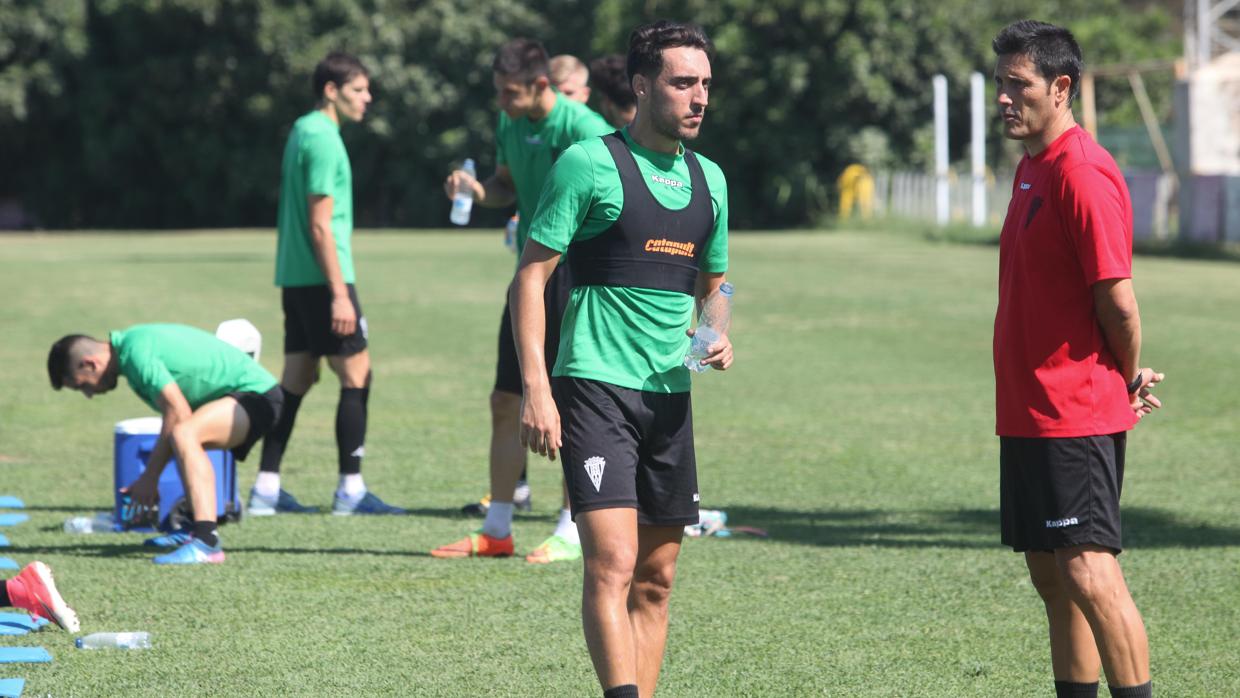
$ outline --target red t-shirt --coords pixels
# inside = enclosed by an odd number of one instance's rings
[[[1132,206],[1123,176],[1111,156],[1082,129],[1074,126],[1035,157],[1025,156],[1016,171],[1012,197],[1001,235],[999,267],[999,299],[995,322],[993,352],[996,381],[997,435],[1020,437],[1073,437],[1109,434],[1131,429],[1137,419],[1128,404],[1126,384],[1109,349],[1095,312],[1091,286],[1101,280],[1131,277]]]

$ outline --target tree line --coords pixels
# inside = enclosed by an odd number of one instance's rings
[[[1165,2],[1122,0],[1032,0],[1025,3],[924,0],[527,0],[42,0],[0,2],[0,197],[18,201],[39,226],[50,228],[171,228],[274,225],[281,151],[291,123],[313,106],[309,75],[316,62],[330,50],[345,50],[360,56],[371,70],[374,101],[364,122],[342,131],[353,163],[356,221],[362,226],[443,227],[449,210],[440,185],[451,165],[473,156],[484,174],[493,166],[495,109],[489,65],[495,46],[516,35],[540,38],[551,53],[571,53],[583,58],[625,51],[629,31],[639,23],[662,17],[701,23],[715,40],[714,88],[703,134],[694,147],[721,164],[729,179],[731,217],[734,227],[767,228],[816,224],[831,206],[831,183],[846,164],[859,160],[878,166],[925,167],[930,159],[930,75],[944,73],[951,83],[954,158],[965,154],[968,73],[993,67],[988,41],[1005,23],[1029,16],[1073,28],[1093,65],[1178,54],[1178,30]],[[1098,97],[1105,119],[1135,119],[1127,90],[1102,85]],[[1170,113],[1170,86],[1154,81],[1150,87],[1159,110]],[[502,225],[503,212],[479,212],[478,225]]]

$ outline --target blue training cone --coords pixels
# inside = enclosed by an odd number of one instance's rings
[[[44,647],[0,647],[0,663],[41,663],[52,662],[52,657]]]
[[[0,547],[9,547],[11,544],[8,538],[2,534],[0,534]]]
[[[9,495],[0,495],[0,508],[20,509],[25,507],[24,501],[17,497]]]
[[[21,567],[16,561],[11,558],[5,557],[0,557],[0,570],[19,570]]]
[[[24,689],[25,678],[9,678],[5,679],[0,679],[0,698],[20,698]]]
[[[40,629],[50,622],[44,618],[31,616],[24,613],[17,613],[7,612],[5,613],[0,613],[0,626],[9,626],[27,629],[27,631]]]
[[[0,526],[12,526],[29,521],[29,515],[24,513],[0,513]]]

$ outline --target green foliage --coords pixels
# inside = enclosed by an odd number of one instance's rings
[[[0,124],[10,136],[0,141],[0,160],[14,165],[0,173],[0,197],[19,196],[43,225],[179,227],[273,223],[281,148],[291,122],[314,105],[308,84],[313,65],[330,49],[358,53],[372,70],[375,101],[364,123],[343,130],[353,163],[359,225],[441,225],[448,207],[439,187],[451,164],[472,155],[487,173],[493,160],[494,97],[488,68],[493,49],[506,38],[524,34],[542,39],[552,53],[569,52],[585,57],[624,50],[632,27],[661,16],[703,24],[717,43],[716,90],[698,149],[722,164],[731,183],[732,221],[738,227],[801,226],[829,208],[832,185],[841,168],[858,157],[918,168],[929,162],[930,75],[945,73],[951,88],[953,157],[965,154],[968,73],[991,70],[990,37],[1008,21],[1032,14],[1076,29],[1091,65],[1165,57],[1178,51],[1169,16],[1162,5],[1118,0],[1041,0],[1034,3],[888,0],[598,0],[264,0],[99,0],[95,2],[8,0],[0,5]],[[1133,123],[1136,113],[1124,79],[1098,82],[1103,125]],[[1169,114],[1170,81],[1149,77],[1149,88],[1161,115]],[[500,224],[504,212],[479,211],[478,225]]]

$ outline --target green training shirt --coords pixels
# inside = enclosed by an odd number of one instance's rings
[[[354,283],[355,277],[351,249],[353,222],[351,165],[340,133],[340,127],[321,111],[315,110],[299,118],[290,132],[283,155],[278,213],[278,233],[275,284],[282,287],[324,285],[328,281],[319,265],[312,246],[307,196],[322,195],[331,197],[333,205],[331,223],[340,270],[345,283]]]
[[[563,319],[558,359],[551,374],[597,380],[636,390],[673,393],[689,391],[691,377],[682,362],[690,342],[685,333],[693,316],[695,298],[671,291],[621,287],[587,286],[574,288]],[[624,205],[623,189],[614,160],[603,139],[593,138],[570,147],[557,161],[543,189],[529,235],[531,240],[563,253],[573,241],[590,239],[606,231],[619,217]],[[648,188],[659,203],[673,211],[687,207],[692,195],[689,170],[682,151],[676,155],[654,152],[634,143],[626,129],[622,132]],[[716,164],[698,154],[712,203],[715,225],[701,258],[701,272],[725,273],[728,265],[727,193],[725,176]]]
[[[584,139],[616,131],[601,116],[584,105],[556,93],[556,101],[550,112],[539,121],[531,121],[527,116],[512,120],[504,112],[500,112],[496,135],[497,150],[496,163],[508,167],[516,190],[518,212],[520,216],[516,238],[518,260],[524,247],[543,185],[556,159],[572,144]]]
[[[277,385],[275,377],[244,352],[203,330],[190,326],[175,324],[145,324],[110,332],[110,343],[117,356],[120,371],[138,397],[151,407],[160,412],[157,399],[167,383],[176,382],[192,409],[234,392],[264,393]]]

